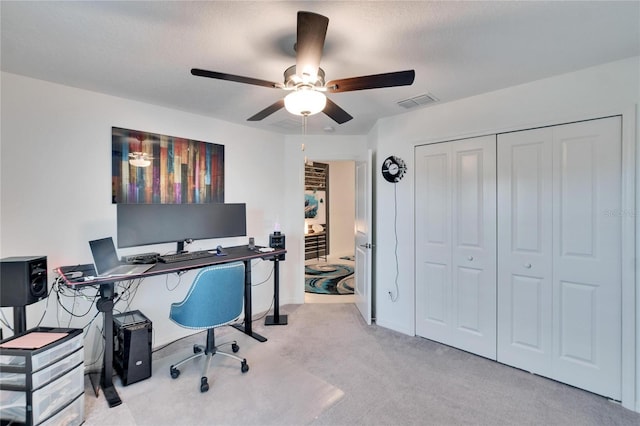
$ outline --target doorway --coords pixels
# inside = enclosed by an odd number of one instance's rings
[[[335,161],[308,160],[305,166],[305,272],[305,303],[355,303],[355,297],[352,291],[354,283],[354,257],[355,238],[354,234],[355,220],[355,162],[343,160]],[[326,281],[320,282],[322,274],[326,274]],[[313,286],[317,286],[317,292],[313,290]]]

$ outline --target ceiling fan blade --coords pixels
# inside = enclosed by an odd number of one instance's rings
[[[296,74],[301,77],[306,75],[310,76],[311,83],[314,83],[317,74],[321,59],[329,20],[327,17],[310,12],[299,11],[297,15],[297,31],[296,54]]]
[[[284,99],[281,99],[259,112],[253,116],[247,119],[247,121],[259,121],[276,112],[284,107]]]
[[[272,88],[277,88],[280,86],[276,83],[264,80],[223,73],[195,68],[191,69],[191,74],[195,76],[205,77],[248,84]]]
[[[323,112],[332,119],[339,124],[342,124],[354,118],[348,113],[328,98],[326,100],[326,105]]]
[[[334,93],[361,90],[380,88],[401,86],[410,85],[415,81],[415,70],[402,71],[365,76],[348,78],[329,81],[326,85],[328,92]]]

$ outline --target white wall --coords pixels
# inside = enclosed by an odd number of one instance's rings
[[[640,98],[640,69],[638,57],[542,80],[454,102],[436,105],[401,115],[381,120],[370,136],[377,141],[375,170],[379,170],[381,160],[390,155],[398,155],[408,163],[407,176],[396,185],[398,208],[398,254],[400,275],[398,280],[400,295],[394,304],[386,294],[394,285],[396,267],[393,244],[394,214],[388,204],[394,200],[394,188],[376,172],[376,281],[376,315],[378,324],[410,335],[415,335],[414,310],[414,147],[421,144],[566,122],[609,115],[626,113],[623,118],[627,127],[622,137],[633,146],[638,144],[638,121],[629,127],[629,122],[635,120],[634,113]],[[623,332],[631,341],[625,341],[626,359],[622,364],[635,375],[633,360],[640,366],[640,354],[633,354],[640,329],[640,321],[637,321],[637,331],[631,334],[628,327]],[[640,376],[635,377],[635,392],[632,379],[623,385],[623,405],[640,411]],[[640,314],[640,294],[636,284],[635,309]],[[631,211],[637,211],[631,193]],[[627,220],[637,220],[634,213]],[[633,166],[633,158],[625,160]],[[636,259],[629,259],[626,268]]]
[[[332,257],[337,257],[354,254],[355,199],[355,163],[352,161],[329,161],[329,203],[329,224],[330,228],[329,241],[329,252]]]
[[[58,266],[92,262],[88,240],[116,234],[116,206],[111,204],[111,127],[116,126],[223,144],[225,148],[225,201],[247,203],[247,234],[255,237],[257,244],[268,245],[268,236],[277,220],[286,235],[291,228],[285,209],[283,157],[285,145],[283,136],[236,125],[205,117],[5,73],[1,73],[1,160],[0,256],[47,255],[49,271]],[[154,347],[163,345],[186,333],[168,320],[169,305],[184,295],[196,271],[181,276],[171,275],[145,279],[128,307],[122,302],[115,307],[120,310],[139,309],[154,322]],[[77,313],[88,312],[87,317],[71,319],[69,314],[56,308],[55,298],[51,297],[48,303],[42,301],[27,307],[27,327],[34,327],[47,308],[42,325],[82,327],[97,313],[85,300],[64,299],[65,305]],[[253,289],[253,313],[257,314],[269,308],[273,294],[273,279]],[[281,304],[291,303],[295,293],[286,264],[300,260],[293,252],[281,266]],[[193,249],[246,244],[247,237],[194,242]],[[272,270],[273,262],[253,261],[253,283],[264,281]],[[119,255],[145,251],[168,252],[175,249],[175,243],[118,250]],[[9,323],[13,323],[11,307],[1,310]],[[3,327],[5,338],[13,334]],[[53,282],[54,274],[49,272],[49,285]]]

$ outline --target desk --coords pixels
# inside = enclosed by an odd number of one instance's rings
[[[111,408],[123,403],[122,402],[112,382],[113,370],[113,312],[116,282],[132,280],[201,268],[213,265],[241,261],[245,262],[245,274],[244,325],[234,325],[234,327],[259,341],[263,342],[268,339],[252,331],[251,276],[251,260],[256,259],[270,260],[274,262],[274,285],[277,290],[279,283],[279,262],[286,253],[286,249],[276,249],[271,252],[262,253],[256,250],[251,250],[246,246],[237,246],[223,249],[227,253],[224,257],[213,254],[209,257],[171,263],[157,263],[143,274],[102,278],[86,281],[75,282],[67,280],[64,275],[60,273],[65,285],[71,288],[79,288],[89,286],[99,286],[100,298],[96,304],[97,309],[103,313],[104,323],[105,349],[100,385]]]

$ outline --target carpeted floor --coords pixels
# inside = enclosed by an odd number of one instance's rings
[[[123,388],[116,379],[117,388],[124,401],[121,406],[109,409],[102,395],[96,399],[88,388],[85,401],[85,426],[192,425],[285,425],[532,425],[593,426],[607,425],[636,426],[640,424],[640,415],[602,397],[421,338],[408,336],[375,325],[366,326],[354,304],[306,304],[281,306],[281,313],[288,314],[288,325],[267,327],[260,321],[254,321],[254,330],[269,339],[262,344],[230,328],[222,328],[220,335],[237,339],[241,347],[239,354],[246,357],[250,366],[249,372],[242,374],[236,361],[223,357],[213,360],[209,376],[211,388],[207,393],[199,393],[199,363],[184,367],[179,378],[174,380],[169,377],[168,366],[188,353],[193,342],[204,338],[202,333],[176,343],[154,354],[153,377]]]

